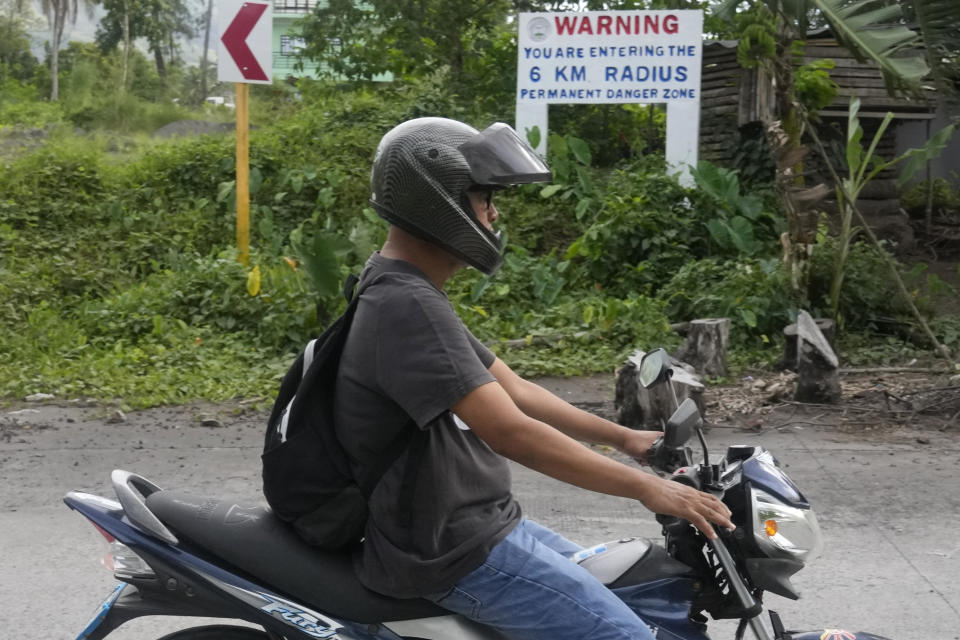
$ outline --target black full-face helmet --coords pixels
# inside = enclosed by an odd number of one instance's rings
[[[382,218],[410,233],[439,246],[486,274],[493,273],[501,263],[501,245],[499,236],[480,223],[472,209],[467,192],[472,188],[497,189],[519,184],[549,181],[552,177],[550,170],[531,147],[508,125],[497,122],[481,132],[461,122],[433,117],[410,120],[399,125],[383,136],[376,153],[371,176],[371,203]]]

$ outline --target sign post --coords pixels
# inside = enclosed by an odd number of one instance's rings
[[[249,262],[250,221],[249,216],[249,85],[242,83],[235,84],[236,146],[236,162],[235,177],[237,217],[236,224],[236,236],[238,252],[238,260],[245,265]]]
[[[218,49],[218,82],[235,82],[236,134],[236,200],[237,216],[236,227],[238,260],[245,265],[249,262],[249,83],[272,84],[272,4],[250,0],[219,0],[217,5],[218,27],[221,34]]]
[[[594,11],[569,13],[521,13],[518,22],[518,71],[516,129],[524,137],[535,125],[541,132],[538,152],[546,154],[547,110],[549,104],[667,103],[666,160],[671,169],[680,173],[681,182],[689,184],[691,180],[688,168],[696,165],[699,119],[703,15],[701,10],[662,10],[658,11]]]

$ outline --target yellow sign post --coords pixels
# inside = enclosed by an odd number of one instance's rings
[[[236,231],[238,254],[238,261],[245,265],[249,263],[250,222],[249,211],[250,206],[249,195],[249,85],[245,83],[236,83],[236,95],[235,99],[236,117],[236,202],[237,214]]]
[[[235,184],[237,217],[236,231],[239,262],[248,266],[250,258],[249,141],[249,84],[272,84],[272,3],[267,1],[247,0],[217,0],[218,27],[221,35],[218,46],[218,82],[235,82],[236,148],[236,180]]]

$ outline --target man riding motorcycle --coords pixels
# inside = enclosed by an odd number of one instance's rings
[[[680,483],[668,481],[600,455],[578,441],[612,446],[641,460],[660,432],[633,431],[578,409],[518,375],[473,336],[457,316],[442,290],[448,278],[467,265],[491,275],[501,263],[501,242],[493,227],[500,215],[492,200],[495,192],[510,185],[549,181],[549,168],[510,127],[499,122],[480,132],[465,124],[443,118],[420,118],[400,124],[382,137],[371,173],[372,206],[390,225],[386,242],[368,261],[360,280],[365,284],[341,359],[333,409],[337,433],[357,477],[362,477],[406,429],[413,433],[403,453],[387,468],[369,498],[370,514],[354,567],[366,588],[397,598],[422,597],[516,638],[654,638],[649,629],[615,594],[568,557],[579,548],[552,531],[524,518],[510,490],[508,459],[582,488],[637,500],[652,511],[684,518],[714,539],[713,524],[732,528],[729,509],[717,498]]]

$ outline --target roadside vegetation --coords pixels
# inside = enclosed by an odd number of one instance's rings
[[[386,226],[369,207],[369,168],[378,139],[397,122],[424,115],[452,116],[482,128],[494,120],[513,122],[511,86],[500,71],[515,52],[515,41],[494,29],[484,42],[487,63],[468,56],[460,68],[391,69],[398,77],[393,83],[310,81],[253,88],[251,147],[252,256],[248,265],[239,264],[234,246],[234,143],[231,134],[158,140],[148,134],[178,119],[230,121],[229,110],[187,106],[196,76],[173,64],[163,82],[141,54],[131,52],[133,87],[118,87],[120,54],[74,43],[60,53],[60,101],[47,101],[49,74],[42,64],[0,64],[0,361],[0,398],[17,399],[34,393],[117,402],[133,408],[203,399],[271,398],[295,353],[345,307],[339,286],[385,238]],[[491,279],[469,269],[448,285],[450,300],[473,332],[523,375],[573,375],[614,370],[633,349],[681,343],[670,324],[714,315],[731,317],[733,359],[739,366],[772,364],[782,353],[781,332],[799,310],[783,263],[780,236],[786,229],[768,160],[756,159],[733,171],[704,163],[697,170],[695,188],[682,187],[663,165],[664,115],[657,107],[609,106],[552,108],[549,150],[556,181],[497,194],[506,246],[504,267]],[[805,298],[814,315],[830,315],[835,265],[842,246],[846,266],[836,305],[847,362],[895,362],[932,353],[914,326],[908,302],[893,291],[882,251],[861,242],[839,243],[823,213]],[[960,350],[960,320],[935,314],[937,299],[958,293],[921,267],[900,270],[941,343]],[[943,202],[960,202],[956,184],[936,184]]]

